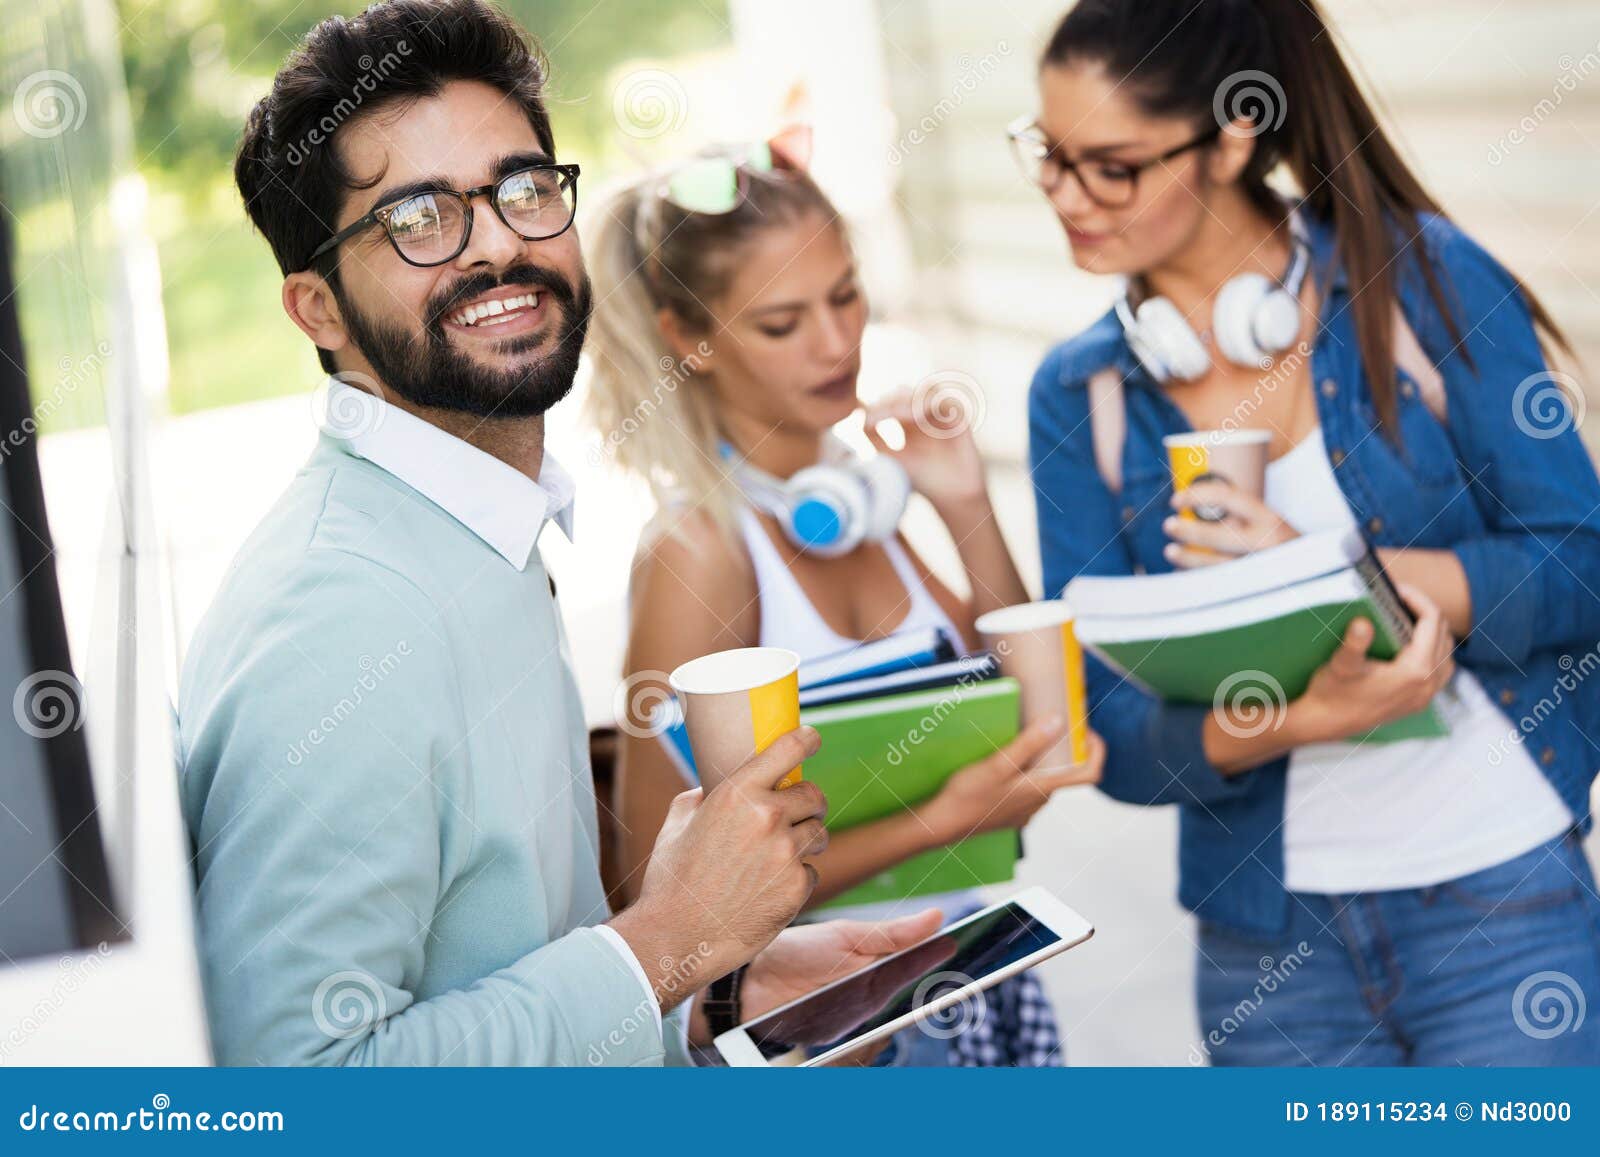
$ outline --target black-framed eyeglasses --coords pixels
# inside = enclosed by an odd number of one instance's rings
[[[1106,159],[1069,160],[1057,154],[1034,120],[1024,117],[1013,123],[1006,131],[1012,152],[1025,177],[1048,194],[1054,193],[1067,173],[1072,174],[1087,197],[1102,208],[1114,209],[1126,207],[1136,196],[1139,177],[1145,170],[1212,142],[1221,134],[1221,128],[1215,126],[1156,156],[1138,162]]]
[[[524,240],[533,241],[556,237],[570,229],[576,214],[579,164],[540,163],[516,169],[493,183],[465,190],[435,189],[411,193],[378,206],[319,245],[307,262],[307,269],[342,242],[379,223],[401,259],[416,267],[439,266],[456,258],[467,246],[473,223],[473,200],[485,195],[505,226]]]

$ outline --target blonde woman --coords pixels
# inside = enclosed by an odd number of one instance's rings
[[[997,525],[971,434],[919,430],[903,394],[868,413],[867,429],[880,454],[870,462],[856,461],[829,432],[859,408],[856,381],[867,310],[844,225],[818,185],[769,145],[706,154],[617,192],[588,231],[597,305],[590,333],[595,368],[589,413],[602,432],[628,431],[608,440],[620,466],[648,480],[660,507],[638,550],[632,575],[627,675],[635,680],[710,651],[748,645],[786,646],[809,658],[906,630],[940,626],[964,647],[972,646],[975,615],[1028,597]],[[1027,729],[997,754],[960,771],[933,798],[896,815],[837,834],[815,864],[819,878],[812,903],[821,902],[913,855],[985,831],[1020,828],[1059,787],[1098,780],[1103,754],[1097,739],[1084,766],[1049,773],[1030,769],[1060,732],[1056,721]],[[1049,1010],[1031,979],[990,993],[990,1030],[946,1041],[923,1037],[900,1050],[903,1063],[1060,1064]],[[627,737],[623,743],[618,783],[625,869],[635,881],[674,796],[688,786],[654,739]],[[906,494],[895,495],[896,476],[928,498],[956,541],[973,596],[963,601],[938,581],[894,528]],[[858,518],[808,517],[795,493],[821,465],[862,483],[867,496]],[[891,452],[874,427],[888,417],[902,420],[904,447]],[[663,383],[663,364],[683,368]]]

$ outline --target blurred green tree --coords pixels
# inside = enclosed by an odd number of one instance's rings
[[[266,88],[280,62],[310,27],[327,16],[359,12],[361,5],[316,0],[117,0],[124,60],[142,167],[165,169],[192,181],[226,175],[244,115]],[[592,142],[600,137],[611,114],[610,95],[600,91],[609,70],[632,56],[667,57],[725,43],[729,39],[726,3],[712,0],[505,0],[501,4],[542,42],[552,61],[552,114],[561,133]]]

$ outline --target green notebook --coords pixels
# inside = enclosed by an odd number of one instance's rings
[[[1337,650],[1348,622],[1359,616],[1372,620],[1375,630],[1370,656],[1390,659],[1410,638],[1411,618],[1378,561],[1356,531],[1314,534],[1216,566],[1156,575],[1078,578],[1069,583],[1063,595],[1073,611],[1077,640],[1130,679],[1166,700],[1207,705],[1223,698],[1245,713],[1244,720],[1269,726],[1270,715],[1303,693],[1313,673]],[[1383,725],[1351,742],[1440,737],[1449,731],[1437,702],[1417,713]]]
[[[823,741],[819,752],[805,761],[804,776],[822,789],[829,801],[828,828],[837,832],[889,815],[932,797],[953,773],[987,756],[1014,738],[1019,728],[1019,690],[1015,679],[999,678],[874,699],[803,709],[801,721],[817,728]],[[912,896],[964,889],[1013,879],[1018,850],[1017,832],[1006,830],[981,834],[907,859],[827,902],[823,907],[894,900]]]

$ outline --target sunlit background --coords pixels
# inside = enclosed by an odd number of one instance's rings
[[[52,25],[49,5],[3,0],[4,16],[50,54],[7,57],[0,96],[0,171],[16,244],[25,342],[43,439],[41,455],[74,653],[92,670],[117,620],[107,603],[107,543],[123,538],[126,492],[114,478],[133,454],[105,412],[119,380],[146,402],[154,542],[163,558],[169,678],[230,557],[309,451],[317,433],[309,398],[319,376],[311,348],[280,311],[278,273],[265,243],[252,233],[231,180],[231,157],[244,116],[296,40],[319,18],[360,5],[288,0],[80,0],[79,19]],[[1103,312],[1113,287],[1072,270],[1054,217],[1013,168],[1002,129],[1032,106],[1035,57],[1063,6],[1038,0],[807,0],[515,0],[505,4],[542,41],[554,67],[551,109],[561,158],[583,163],[585,203],[604,185],[709,142],[761,138],[796,118],[815,126],[814,173],[850,221],[874,311],[862,391],[868,395],[937,372],[970,377],[985,400],[980,430],[1007,535],[1037,588],[1031,499],[1023,472],[1026,382],[1045,349]],[[1328,0],[1324,5],[1406,151],[1445,207],[1538,292],[1591,366],[1600,350],[1600,11],[1591,0]],[[1175,904],[1176,816],[1077,792],[1053,802],[1027,831],[1026,880],[1048,884],[1100,927],[1095,941],[1045,966],[1073,1064],[1193,1062],[1192,922]],[[595,435],[578,427],[576,398],[551,415],[550,448],[579,478],[577,546],[551,535],[542,543],[561,587],[592,723],[608,719],[620,662],[625,571],[649,503],[612,471]],[[910,533],[928,560],[959,586],[955,555],[928,511],[915,509]],[[68,105],[45,124],[26,86],[60,58],[86,61],[48,94]],[[113,270],[108,264],[112,236],[131,240]],[[87,62],[120,59],[124,76]],[[60,44],[67,32],[99,43]]]

